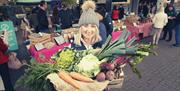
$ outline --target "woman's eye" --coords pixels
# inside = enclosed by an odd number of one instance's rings
[[[89,26],[86,24],[82,26],[87,27]]]
[[[91,27],[95,28],[97,26],[95,25],[91,25]]]

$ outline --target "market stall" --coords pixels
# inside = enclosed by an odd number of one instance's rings
[[[43,33],[33,33],[28,36],[30,42],[30,46],[28,48],[31,55],[37,62],[44,63],[48,62],[52,55],[53,55],[60,50],[64,49],[64,47],[66,47],[70,46],[70,44],[72,37],[76,34],[77,30],[77,28],[67,28],[69,29],[64,29],[60,34],[58,33],[49,34]],[[42,60],[45,59],[47,60]]]
[[[128,22],[124,21],[124,23],[117,22],[116,26],[120,27],[115,30],[112,35],[113,36],[109,35],[106,41],[102,46],[102,47],[94,45],[97,44],[101,41],[101,36],[99,33],[99,21],[96,16],[95,9],[95,3],[91,1],[86,1],[82,6],[83,11],[81,16],[79,20],[79,28],[72,28],[64,30],[60,33],[47,34],[39,33],[36,37],[36,33],[29,36],[31,46],[30,51],[33,57],[31,60],[30,64],[27,64],[27,68],[25,74],[17,81],[16,86],[24,86],[28,88],[33,91],[71,91],[69,90],[78,91],[102,91],[106,89],[111,85],[119,84],[122,86],[123,81],[125,77],[122,69],[125,65],[129,65],[133,72],[141,79],[141,75],[136,66],[143,61],[143,59],[151,53],[155,53],[151,49],[151,44],[136,44],[135,41],[138,40],[139,29],[136,26],[137,20],[135,16],[130,16],[127,19]]]
[[[40,53],[44,54],[50,59],[48,62],[46,58],[45,58],[40,61],[42,63],[37,63],[37,59],[32,59],[24,76],[23,76],[17,81],[17,85],[20,85],[25,86],[29,88],[34,91],[49,91],[53,89],[57,91],[68,91],[73,89],[79,91],[101,91],[107,87],[111,85],[120,84],[122,85],[124,77],[123,71],[122,70],[122,66],[125,64],[129,64],[135,74],[136,73],[140,78],[141,76],[136,67],[135,66],[141,62],[142,62],[144,57],[149,55],[150,51],[151,51],[150,46],[151,45],[134,45],[133,43],[136,39],[135,37],[131,38],[130,37],[130,32],[123,30],[120,36],[116,39],[112,41],[112,37],[110,35],[108,38],[103,48],[101,49],[84,50],[82,51],[75,50],[69,47],[64,48],[62,47],[69,44],[66,44],[66,43],[59,46],[55,46],[48,50],[46,49],[36,52],[37,54]],[[31,50],[36,50],[33,48],[31,48]]]
[[[131,14],[128,16],[127,17],[125,20],[121,20],[113,21],[113,23],[114,31],[112,33],[113,39],[117,38],[121,33],[123,29],[121,28],[124,27],[128,30],[126,31],[129,31],[131,34],[132,35],[128,38],[130,39],[135,36],[136,36],[137,40],[141,39],[140,35],[139,37],[140,34],[144,35],[141,37],[143,38],[150,36],[150,33],[152,29],[152,24],[151,19],[148,19],[141,21],[138,20],[138,16],[136,16],[136,15],[132,13],[133,14]]]

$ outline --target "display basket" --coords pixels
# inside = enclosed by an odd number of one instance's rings
[[[124,80],[124,77],[120,77],[122,78],[115,79],[111,81],[110,81],[108,85],[122,85]]]
[[[124,70],[123,72],[122,67],[121,67],[118,69],[117,70],[115,73],[115,79],[111,80],[108,85],[122,85],[124,80],[125,75],[124,77]]]

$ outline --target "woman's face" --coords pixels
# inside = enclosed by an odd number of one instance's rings
[[[86,25],[82,25],[81,28],[81,32],[83,37],[86,38],[91,38],[95,36],[96,34],[96,27],[98,27],[94,24],[84,24]]]

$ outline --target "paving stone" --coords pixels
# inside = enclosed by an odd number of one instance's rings
[[[124,70],[126,75],[128,75],[127,78],[127,79],[129,79],[122,84],[126,84],[121,88],[123,89],[119,88],[119,90],[109,90],[112,91],[180,91],[180,48],[173,48],[169,46],[171,44],[164,41],[160,41],[159,47],[155,50],[160,54],[157,56],[152,56],[152,55],[146,58],[145,59],[142,63],[138,65],[138,69],[139,68],[141,72],[143,77],[140,80],[132,73],[130,68],[126,66]]]

